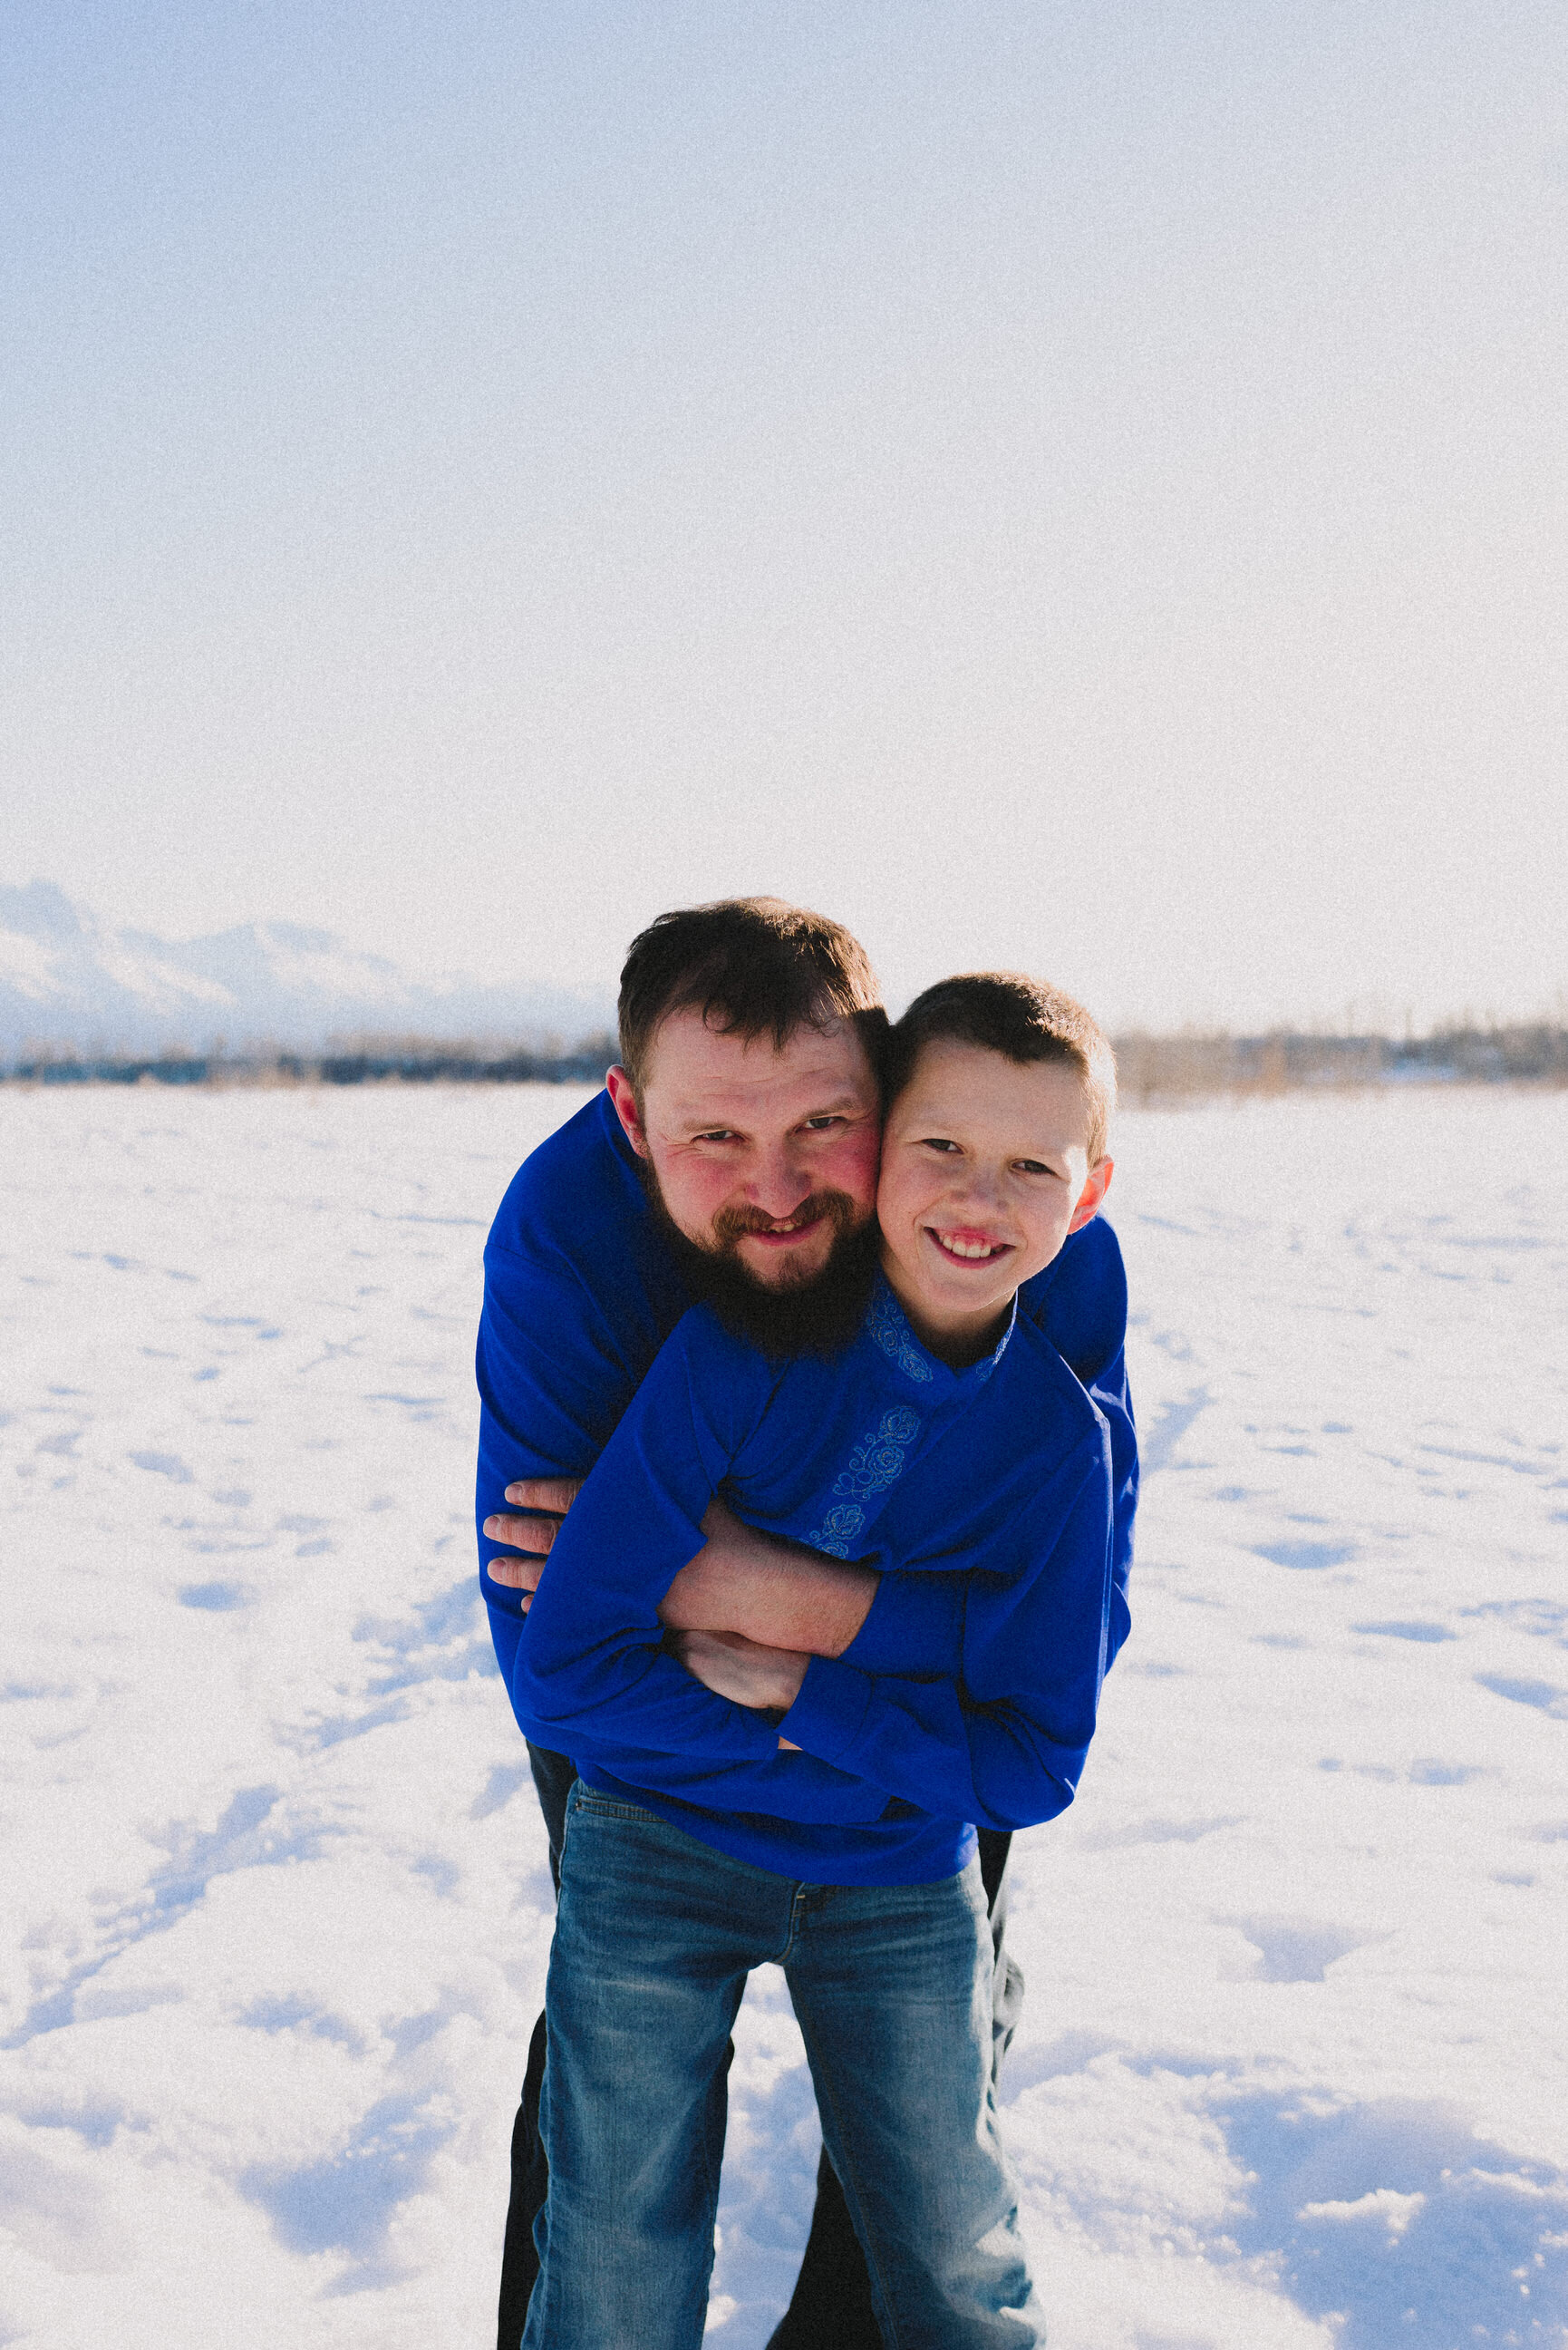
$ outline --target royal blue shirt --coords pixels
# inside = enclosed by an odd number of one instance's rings
[[[994,1355],[956,1372],[922,1347],[881,1277],[860,1334],[839,1356],[770,1361],[701,1306],[684,1317],[645,1378],[564,1523],[515,1652],[511,1688],[517,1718],[536,1741],[570,1753],[587,1783],[641,1802],[733,1857],[808,1882],[891,1884],[933,1880],[961,1867],[973,1847],[972,1822],[1006,1830],[1054,1816],[1071,1801],[1092,1733],[1109,1642],[1114,1527],[1108,1431],[1084,1388],[1031,1320],[1013,1316]],[[701,1542],[701,1520],[715,1494],[752,1525],[880,1567],[893,1559],[940,1669],[927,1676],[886,1672],[885,1640],[875,1629],[836,1659],[812,1659],[796,1700],[779,1722],[711,1692],[660,1647],[659,1600]]]
[[[485,1250],[485,1292],[475,1364],[482,1407],[476,1502],[482,1577],[498,1662],[509,1689],[524,1616],[518,1593],[491,1582],[483,1563],[500,1547],[482,1534],[483,1518],[506,1507],[504,1486],[520,1477],[586,1477],[691,1299],[648,1202],[636,1160],[607,1092],[602,1091],[528,1156],[499,1207]],[[1127,1292],[1115,1231],[1099,1216],[1066,1242],[1054,1262],[1018,1292],[1019,1320],[1032,1322],[1075,1374],[1106,1422],[1110,1442],[1115,1523],[1108,1652],[1114,1656],[1128,1627],[1125,1596],[1137,1491],[1137,1442],[1123,1357]],[[896,1557],[883,1577],[861,1639],[878,1639],[879,1670],[950,1670],[952,1659],[932,1653],[923,1590],[905,1578]]]

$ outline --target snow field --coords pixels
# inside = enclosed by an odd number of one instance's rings
[[[0,2002],[0,2344],[387,2345],[491,2340],[508,2135],[551,1935],[544,1837],[476,1596],[471,1537],[472,1351],[484,1229],[515,1162],[582,1095],[526,1090],[0,1093],[0,1488],[6,1595],[0,1734],[8,1917]],[[1055,2350],[1374,2350],[1568,2342],[1568,2069],[1559,2022],[1568,1846],[1568,1206],[1563,1097],[1456,1093],[1306,1099],[1123,1118],[1112,1204],[1133,1284],[1132,1368],[1147,1459],[1130,1647],[1108,1682],[1101,1732],[1074,1811],[1018,1840],[1011,1934],[1030,1989],[1002,2093]],[[741,2015],[710,2336],[723,2350],[759,2350],[788,2291],[809,2213],[815,2116],[781,1977],[763,1972]]]

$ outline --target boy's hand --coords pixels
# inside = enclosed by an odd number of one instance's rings
[[[798,1694],[811,1659],[807,1654],[766,1647],[733,1634],[701,1631],[669,1632],[664,1645],[701,1683],[714,1692],[745,1708],[765,1711],[787,1711]]]

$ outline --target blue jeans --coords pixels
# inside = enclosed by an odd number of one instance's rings
[[[978,1864],[934,1885],[844,1888],[798,1883],[723,1856],[631,1803],[577,1785],[572,1790],[547,1995],[548,2050],[540,2120],[550,2168],[548,2199],[535,2228],[542,2267],[529,2306],[524,2350],[697,2350],[703,2334],[724,2128],[726,2047],[750,1968],[771,1960],[784,1968],[811,2066],[825,2138],[866,2257],[883,2340],[902,2350],[1025,2350],[1044,2339],[1017,2224],[1015,2190],[1001,2151],[992,2089],[992,1939]]]

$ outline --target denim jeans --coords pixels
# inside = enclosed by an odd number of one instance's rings
[[[877,2324],[896,2350],[1026,2350],[1042,2339],[992,2095],[992,1942],[979,1865],[933,1885],[844,1888],[798,1883],[722,1855],[633,1804],[578,1785],[571,1794],[548,1992],[548,2046],[541,2117],[549,2166],[549,2196],[536,2228],[542,2268],[529,2307],[524,2350],[697,2350],[703,2334],[724,2126],[727,2043],[750,1968],[771,1960],[783,1966],[806,2046],[826,2144],[867,2260]]]
[[[820,2158],[809,2236],[788,2308],[769,2340],[767,2350],[884,2350],[865,2260],[826,2148]],[[545,2054],[545,2016],[540,2014],[534,2031],[511,2145],[511,2182],[497,2307],[497,2350],[519,2350],[537,2269],[535,2225],[547,2190],[547,2168],[538,2126]],[[981,1828],[978,1831],[979,1856],[988,1902],[993,1952],[993,2064],[999,2067],[1022,2012],[1023,1974],[1005,1945],[1011,1835]],[[551,1875],[558,1894],[567,1804],[577,1775],[570,1759],[529,1742],[529,1758],[548,1838]]]

